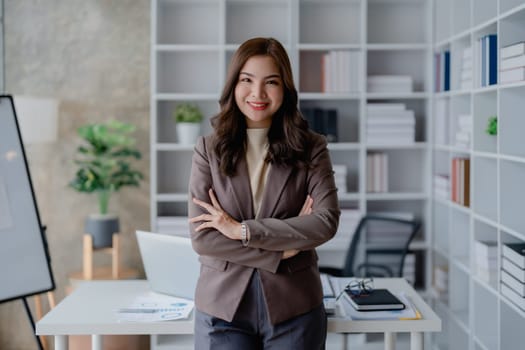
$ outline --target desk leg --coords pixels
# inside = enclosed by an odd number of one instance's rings
[[[54,339],[55,341],[55,350],[68,350],[68,336],[66,335],[55,335]]]
[[[392,332],[385,332],[384,335],[384,340],[385,350],[395,350],[396,344],[396,333]]]
[[[103,336],[101,335],[92,335],[92,350],[103,350]]]
[[[348,338],[349,334],[348,333],[344,333],[342,334],[343,338],[342,347],[343,350],[347,350],[348,348]]]
[[[413,350],[423,350],[423,333],[421,332],[411,332],[410,341],[410,349]]]

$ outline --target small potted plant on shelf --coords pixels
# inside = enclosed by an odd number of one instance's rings
[[[114,120],[105,122],[85,125],[78,128],[78,135],[86,142],[77,149],[79,157],[74,161],[79,167],[74,178],[68,185],[79,192],[94,194],[98,196],[99,213],[88,216],[85,223],[85,232],[93,235],[93,248],[111,247],[113,234],[119,232],[119,225],[118,216],[108,213],[109,200],[112,193],[117,192],[124,186],[138,186],[143,177],[141,172],[132,168],[130,159],[141,159],[141,154],[135,147],[135,140],[130,134],[135,131],[135,126],[131,124]]]
[[[203,116],[198,106],[190,103],[181,103],[174,109],[173,117],[176,123],[177,131],[178,142],[182,144],[194,144],[200,133],[201,121],[203,120]]]
[[[497,135],[497,116],[493,115],[488,118],[488,121],[486,130],[485,130],[488,135],[492,135],[493,136]]]

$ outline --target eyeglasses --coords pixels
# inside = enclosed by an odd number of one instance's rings
[[[358,296],[370,294],[373,290],[373,278],[366,278],[358,280],[358,279],[351,280],[342,290],[337,297],[336,301],[342,296],[345,291],[350,293],[355,296]]]

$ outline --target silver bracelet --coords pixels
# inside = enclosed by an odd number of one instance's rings
[[[249,242],[248,243],[247,234],[247,228],[246,224],[242,223],[241,224],[241,241],[243,245],[243,246],[247,246]]]

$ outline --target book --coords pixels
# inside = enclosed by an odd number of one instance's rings
[[[502,282],[506,285],[511,288],[522,297],[525,297],[525,284],[519,281],[503,270],[501,272],[501,282]]]
[[[523,297],[522,297],[511,288],[506,285],[505,283],[501,283],[500,285],[501,289],[501,294],[508,298],[510,301],[514,303],[522,309],[525,310],[525,298]]]
[[[503,256],[505,257],[522,269],[525,269],[525,243],[506,243],[503,245],[502,252]]]
[[[488,56],[487,54],[488,60],[488,73],[487,71],[488,85],[497,84],[497,34],[492,34],[488,36],[487,40],[488,46],[487,44]]]
[[[500,49],[500,55],[501,59],[503,59],[511,57],[520,55],[525,54],[525,42],[521,42],[515,43],[504,47]]]
[[[474,243],[475,252],[477,257],[489,258],[497,258],[497,241],[483,240],[476,240]]]
[[[371,312],[367,311],[359,311],[355,309],[346,302],[342,305],[341,309],[345,316],[350,318],[353,320],[415,320],[422,319],[422,315],[416,307],[410,297],[402,292],[395,295],[406,305],[406,309],[398,310],[375,311]]]
[[[525,66],[525,54],[520,54],[522,55],[512,57],[510,58],[502,59],[500,63],[500,70],[504,70],[509,69]]]
[[[502,259],[502,269],[507,272],[519,281],[523,283],[525,283],[525,269],[522,269],[504,257]]]
[[[324,111],[325,115],[323,119],[323,131],[327,139],[327,142],[338,142],[338,117],[337,110],[333,109],[329,109]]]
[[[375,289],[370,292],[371,293],[354,295],[349,291],[345,290],[343,294],[344,296],[354,308],[359,311],[370,311],[393,310],[401,310],[405,308],[405,304],[404,304],[395,296],[387,289]]]
[[[525,80],[525,67],[519,67],[517,68],[500,71],[500,83],[505,83],[516,82]]]
[[[443,89],[440,91],[449,91],[450,89],[450,51],[445,51],[444,53],[443,66],[443,72],[444,76],[443,81]]]

